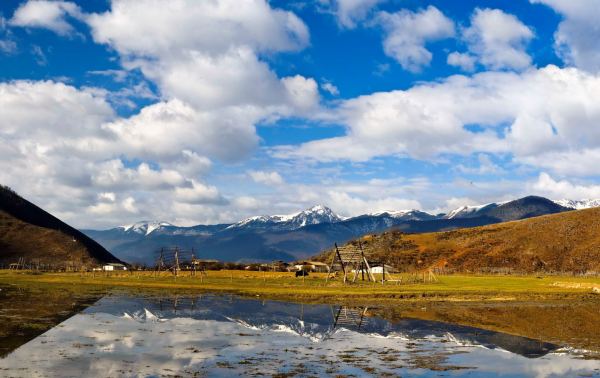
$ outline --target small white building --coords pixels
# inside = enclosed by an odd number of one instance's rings
[[[294,265],[294,268],[299,271],[300,270],[305,270],[313,272],[328,272],[329,270],[329,266],[325,263],[314,261],[303,261],[305,262],[300,262]]]
[[[371,267],[371,273],[376,274],[382,274],[383,272],[384,267],[382,266],[373,266],[375,267]],[[385,265],[385,272],[388,273],[395,273],[396,271],[396,269],[391,266],[387,265]]]
[[[375,274],[383,274],[383,266],[372,266],[374,267],[370,267],[370,273]],[[386,264],[385,267],[385,273],[395,273],[397,272],[395,268]],[[362,273],[362,270],[358,270],[358,273]],[[352,270],[352,273],[356,272],[356,270]],[[367,271],[365,268],[365,273],[367,273]]]
[[[103,271],[125,271],[128,269],[127,268],[124,264],[116,263],[108,263],[110,264],[105,264],[102,268]]]

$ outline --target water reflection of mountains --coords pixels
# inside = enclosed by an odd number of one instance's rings
[[[209,295],[193,297],[146,298],[122,296],[108,296],[97,302],[95,306],[87,309],[85,313],[108,313],[119,316],[126,314],[143,321],[155,315],[158,319],[189,318],[200,320],[233,321],[249,328],[289,332],[307,338],[316,342],[326,340],[337,332],[348,330],[377,337],[402,338],[413,340],[427,338],[436,338],[445,339],[465,345],[480,346],[491,349],[499,348],[529,358],[538,358],[559,348],[555,345],[528,338],[471,327],[440,322],[407,318],[392,322],[372,315],[370,308],[326,305],[312,305],[274,301],[265,301],[228,296],[217,296]]]

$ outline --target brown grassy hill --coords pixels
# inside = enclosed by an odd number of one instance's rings
[[[480,227],[443,232],[418,234],[407,234],[397,231],[392,231],[377,235],[369,235],[361,238],[361,242],[378,257],[392,265],[406,271],[418,270],[432,267],[461,272],[558,272],[571,273],[600,272],[600,208],[594,208],[544,216]],[[319,259],[329,261],[332,251],[327,251],[320,255]]]
[[[110,262],[121,262],[97,243],[77,230],[66,224],[18,195],[8,188],[0,186],[0,266],[18,262],[21,258],[27,263],[51,265],[57,269],[69,265],[73,267],[90,266]]]

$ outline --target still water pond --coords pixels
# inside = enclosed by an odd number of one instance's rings
[[[589,353],[564,346],[475,328],[434,321],[405,318],[390,322],[376,315],[382,312],[366,307],[350,307],[327,305],[311,305],[214,295],[166,297],[115,293],[106,295],[90,306],[8,353],[0,361],[0,376],[21,377],[69,377],[96,376],[100,377],[139,376],[368,376],[529,376],[533,377],[568,376],[600,376],[600,360],[590,358]]]

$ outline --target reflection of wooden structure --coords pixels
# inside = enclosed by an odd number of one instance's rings
[[[340,306],[337,312],[334,317],[333,329],[339,327],[343,327],[352,330],[360,330],[362,326],[366,324],[367,320],[367,316],[368,307],[364,307],[352,308],[345,306]]]
[[[177,295],[165,298],[160,296],[158,299],[158,304],[160,312],[170,310],[175,314],[179,312],[183,312],[187,309],[191,315],[196,308],[197,302],[202,301],[202,296],[194,297],[196,296],[182,296]]]
[[[366,274],[367,280],[377,282],[371,270],[371,265],[380,264],[381,262],[373,260],[371,254],[366,252],[363,247],[363,245],[359,240],[357,244],[350,243],[344,246],[338,247],[337,242],[335,245],[335,250],[328,271],[326,281],[328,281],[330,277],[335,277],[335,272],[340,271],[343,273],[343,282],[347,283],[349,273],[354,273],[352,280],[354,283],[360,273],[363,282],[365,279],[365,272]],[[386,274],[385,264],[382,264],[383,268],[381,282],[384,283]]]
[[[178,247],[166,248],[161,248],[161,249],[156,262],[155,271],[156,274],[160,274],[161,271],[170,271],[176,278],[181,270],[190,271],[190,275],[195,276],[198,271],[201,275],[206,273],[202,261],[196,257],[194,249],[188,250],[183,250]]]

